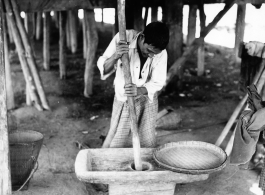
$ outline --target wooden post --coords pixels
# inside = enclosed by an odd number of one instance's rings
[[[69,34],[71,51],[72,53],[76,53],[77,49],[77,17],[76,19],[77,15],[77,12],[74,10],[70,10],[69,13],[69,32],[70,32]]]
[[[84,92],[84,96],[88,98],[93,94],[93,84],[94,64],[95,56],[96,52],[98,43],[98,35],[97,33],[95,19],[93,10],[85,10],[84,13],[84,17],[86,17],[85,22],[86,20],[86,30],[87,42],[86,61],[84,79],[84,87],[85,85]]]
[[[86,24],[88,22],[84,21],[87,19],[86,18],[85,16],[82,21],[82,25],[83,39],[83,58],[86,59],[87,51],[86,53],[87,49],[87,39],[86,30],[87,32],[86,27],[87,29]],[[85,10],[84,11],[85,13]]]
[[[3,23],[3,19],[5,16],[3,10],[3,5],[1,0],[0,5],[0,58],[0,107],[1,105],[0,114],[0,166],[0,173],[1,171],[0,178],[0,194],[6,195],[10,195],[12,194],[11,183],[10,164],[9,151],[9,144],[7,124],[7,118],[6,97],[5,76],[4,50]]]
[[[134,97],[127,97],[129,106],[129,111],[131,124],[131,128],[133,140],[134,160],[136,170],[141,171],[142,169],[142,165],[140,151],[140,143],[139,139],[138,130],[137,120],[135,108]],[[125,8],[125,0],[118,0],[118,10],[119,16],[118,14],[119,24],[119,32],[120,40],[127,41],[126,38],[126,29]],[[129,55],[125,53],[122,57],[122,62],[124,69],[125,84],[129,84],[132,83],[132,80],[130,72]]]
[[[70,38],[71,40],[70,29],[70,11],[65,11],[67,12],[66,23],[66,33],[65,31],[66,35],[66,46],[69,50],[71,46],[71,42]]]
[[[33,26],[34,20],[33,21],[34,15],[34,13],[26,13],[26,17],[25,17],[26,19],[24,24],[25,26],[25,30],[27,31],[30,43],[30,46],[33,47],[34,47],[34,33],[33,35],[34,28],[34,24]],[[30,106],[33,104],[30,96],[30,88],[29,90],[30,86],[28,85],[26,85],[26,103],[29,107]]]
[[[7,27],[6,15],[4,13],[3,15],[3,21],[2,19],[3,24],[4,42],[4,54],[5,70],[6,86],[7,104],[7,109],[9,110],[15,108],[14,94],[13,90],[12,81],[11,70],[9,58],[9,50],[8,46],[7,31],[8,28]]]
[[[24,53],[26,53],[22,42],[22,37],[21,39],[20,34],[16,25],[15,19],[14,16],[9,0],[4,0],[6,9],[8,13],[7,15],[7,19],[10,23],[12,29],[14,41],[16,45],[16,47],[20,61],[23,73],[26,81],[26,85],[29,85],[30,95],[30,96],[32,100],[35,104],[33,105],[40,111],[44,109],[40,106],[40,102],[38,97],[36,93],[36,89],[35,84],[32,78],[33,78],[30,70],[28,66],[28,63]]]
[[[170,68],[168,71],[166,82],[164,88],[165,90],[165,86],[173,79],[175,75],[177,75],[179,70],[181,69],[188,58],[194,51],[198,49],[201,44],[206,36],[215,26],[226,13],[234,4],[235,2],[235,0],[230,0],[225,6],[216,16],[211,23],[206,26],[208,27],[205,27],[201,33],[201,34],[200,38],[195,39],[190,46],[183,54],[180,58],[178,58]]]
[[[51,19],[50,12],[44,12],[44,17],[43,34],[43,56],[44,70],[50,70],[50,21]]]
[[[66,50],[65,46],[66,34],[66,25],[67,13],[66,11],[62,11],[60,12],[59,13],[59,47],[59,59],[60,75],[60,79],[66,79]]]
[[[183,40],[183,34],[182,30],[183,26],[182,19],[183,21],[183,0],[178,1],[174,0],[167,0],[165,7],[165,11],[167,12],[166,17],[167,24],[169,25],[170,36],[170,40],[168,46],[167,45],[168,57],[168,63],[171,64],[177,59],[181,56],[182,52]],[[181,71],[180,73],[179,71],[180,76],[182,75]]]
[[[198,76],[202,76],[204,73],[205,54],[204,47],[205,49],[204,44],[204,39],[200,46],[199,45],[197,56],[198,54],[197,63],[197,74]],[[202,0],[199,5],[200,20],[201,32],[202,32],[205,27],[206,17],[204,10],[204,5]]]
[[[152,6],[151,11],[151,22],[157,21],[158,7],[156,6]]]
[[[39,40],[41,36],[42,26],[42,12],[37,12],[36,25],[36,40]]]
[[[238,55],[239,51],[240,43],[243,42],[245,26],[245,22],[246,8],[246,4],[238,4],[237,13],[236,25],[235,34],[235,42],[234,51],[235,59],[238,63],[240,60],[240,59]]]
[[[194,41],[196,33],[196,26],[197,10],[197,5],[191,4],[193,5],[189,5],[189,10],[188,23],[188,27],[187,42],[186,40],[187,46],[192,45],[190,44]]]
[[[37,67],[30,42],[20,17],[20,13],[17,6],[16,0],[11,0],[17,23],[18,29],[19,27],[21,37],[26,51],[27,59],[30,70],[32,73],[33,77],[37,90],[38,94],[42,104],[43,108],[47,110],[50,110],[43,87]]]

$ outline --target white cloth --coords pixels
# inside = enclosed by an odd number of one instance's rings
[[[260,58],[265,58],[265,54],[264,43],[259,42],[255,41],[250,41],[249,43],[245,43],[245,48],[247,49],[247,53],[251,56],[262,57]]]
[[[139,78],[140,70],[140,60],[139,55],[137,49],[137,38],[141,32],[138,32],[134,30],[126,30],[126,34],[127,42],[129,42],[129,56],[130,68],[132,79],[132,83],[139,87],[144,87],[147,89],[149,101],[152,102],[154,95],[157,91],[161,90],[164,85],[166,80],[167,68],[167,54],[166,50],[162,50],[159,54],[153,56],[152,58],[148,57],[142,69],[141,74],[141,78]],[[114,81],[115,90],[115,94],[118,100],[124,102],[127,100],[127,96],[124,95],[125,90],[124,89],[125,81],[122,67],[121,60],[118,61],[114,69],[108,74],[104,75],[104,62],[114,54],[116,50],[116,45],[120,40],[118,32],[112,40],[104,53],[97,61],[97,65],[100,71],[101,79],[104,80],[110,76],[110,75],[116,71],[116,75]]]

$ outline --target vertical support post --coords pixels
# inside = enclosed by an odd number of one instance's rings
[[[51,19],[50,12],[44,12],[44,20],[43,35],[43,56],[44,70],[50,70],[50,23]]]
[[[77,12],[74,10],[70,10],[69,13],[69,18],[68,22],[69,28],[69,33],[70,45],[71,51],[72,53],[76,53],[77,49]]]
[[[169,26],[170,36],[170,40],[167,48],[168,52],[168,63],[171,64],[178,58],[182,55],[183,35],[182,31],[183,23],[182,24],[183,16],[183,0],[178,1],[174,0],[167,0],[166,4],[165,5],[166,19],[167,23]]]
[[[5,16],[3,12],[3,5],[1,1],[0,4],[0,56],[0,108],[1,106],[0,113],[0,166],[0,173],[1,171],[0,178],[0,194],[7,195],[12,195],[11,182],[10,166],[9,149],[8,131],[7,126],[7,118],[6,97],[5,76],[4,51],[3,28],[3,19]]]
[[[59,12],[59,59],[60,75],[60,79],[66,79],[66,50],[65,46],[66,36],[66,25],[67,13],[66,11],[63,11]]]
[[[34,37],[33,30],[34,32],[34,27],[33,23],[34,13],[26,13],[25,18],[26,19],[25,22],[25,28],[27,32],[29,39],[31,47],[32,45],[33,47],[34,41]],[[26,88],[26,103],[29,107],[30,106],[33,104],[30,96],[30,91],[29,87],[30,87],[27,83]]]
[[[85,22],[86,18],[85,16],[84,16],[82,21],[82,25],[83,39],[83,58],[86,59],[87,51],[86,53],[87,49],[87,42],[86,27],[87,29],[86,24],[86,20]],[[84,15],[85,15],[85,9],[84,11]]]
[[[246,8],[246,4],[238,4],[237,13],[236,25],[235,34],[235,42],[234,51],[235,59],[238,63],[240,60],[240,59],[238,55],[239,51],[240,43],[243,42],[245,26],[245,22]]]
[[[42,24],[42,12],[37,12],[36,25],[36,40],[39,40],[41,36]]]
[[[199,46],[197,54],[198,58],[197,59],[197,74],[198,76],[202,76],[203,75],[205,70],[204,71],[205,58],[205,54],[204,47],[205,49],[204,38],[203,41],[201,45]],[[202,0],[199,5],[200,20],[201,32],[202,32],[205,27],[206,17],[204,10],[204,4]]]
[[[138,132],[137,118],[136,115],[134,98],[132,97],[128,97],[129,111],[131,124],[131,128],[133,140],[134,160],[136,170],[141,171],[142,171],[142,165],[140,151],[140,142]],[[119,16],[118,14],[119,24],[119,32],[120,40],[127,41],[126,38],[126,29],[125,8],[125,0],[118,0],[118,10]],[[127,54],[123,54],[122,57],[122,62],[124,69],[125,84],[129,84],[132,83],[131,73],[130,72],[129,55]]]
[[[11,70],[9,58],[8,37],[7,39],[7,23],[6,16],[4,13],[3,17],[3,21],[2,19],[3,24],[4,42],[4,51],[5,73],[6,83],[6,87],[7,93],[6,91],[7,99],[7,110],[15,108],[14,94],[13,90],[12,81]]]
[[[188,23],[188,27],[187,42],[186,40],[187,46],[191,45],[191,43],[195,40],[196,30],[196,24],[197,12],[197,8],[198,6],[193,4],[191,5],[189,5],[189,10]]]
[[[88,98],[93,94],[93,84],[94,64],[95,56],[98,44],[98,35],[97,33],[95,19],[93,10],[85,10],[84,15],[86,23],[86,32],[87,40],[86,61],[84,79],[84,85],[85,87],[84,92],[84,96]]]
[[[69,50],[71,46],[71,42],[70,38],[71,40],[70,29],[70,20],[69,22],[70,18],[70,11],[66,11],[67,14],[66,19],[66,30],[65,28],[66,32],[65,31],[66,35],[66,45]]]
[[[156,6],[152,6],[151,11],[151,22],[157,21],[158,9],[158,7]]]

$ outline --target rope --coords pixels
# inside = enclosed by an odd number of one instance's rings
[[[20,191],[32,177],[34,173],[35,173],[38,168],[38,162],[34,156],[31,157],[35,163],[35,165],[30,174],[26,181],[24,183],[17,191]]]

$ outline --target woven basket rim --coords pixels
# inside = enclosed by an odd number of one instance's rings
[[[9,137],[12,135],[16,134],[27,133],[31,133],[38,134],[38,136],[40,136],[37,140],[29,142],[31,143],[35,143],[40,141],[44,139],[44,135],[41,133],[37,131],[31,130],[13,130],[15,131],[10,131],[9,133]],[[20,144],[25,145],[23,144],[28,144],[28,141],[27,143],[23,142],[18,142],[12,143],[9,139],[9,144]]]
[[[172,142],[164,144],[155,149],[153,153],[153,158],[158,165],[163,168],[168,169],[175,172],[191,174],[207,174],[222,170],[226,165],[228,160],[227,155],[221,148],[213,144],[205,142],[199,141],[181,141],[177,142]],[[169,149],[178,146],[186,146],[184,145],[191,146],[203,146],[209,149],[212,149],[222,156],[223,161],[218,167],[206,169],[187,169],[178,167],[174,167],[164,163],[165,162],[161,162],[157,157],[157,153],[164,149]]]

